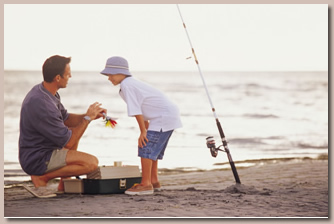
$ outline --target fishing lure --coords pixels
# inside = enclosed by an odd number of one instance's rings
[[[107,127],[116,128],[114,127],[118,124],[117,123],[115,120],[118,118],[114,118],[107,116],[104,112],[103,114],[105,118],[104,123],[105,121],[105,127]]]

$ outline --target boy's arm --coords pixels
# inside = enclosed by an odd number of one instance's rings
[[[144,119],[142,115],[135,115],[137,121],[139,126],[140,130],[141,133],[139,137],[138,142],[139,147],[141,147],[146,146],[146,142],[148,142],[148,140],[146,136],[147,133],[148,123],[147,121],[144,121]]]

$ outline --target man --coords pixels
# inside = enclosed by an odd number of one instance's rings
[[[57,196],[50,189],[46,188],[48,181],[55,178],[61,177],[57,191],[64,191],[64,186],[63,179],[88,173],[94,170],[98,167],[98,160],[95,156],[82,152],[77,151],[78,144],[90,121],[103,117],[102,112],[106,113],[105,109],[101,108],[101,104],[96,102],[90,106],[85,114],[69,114],[61,102],[60,97],[57,91],[61,88],[66,88],[68,82],[71,77],[71,70],[69,65],[71,58],[56,55],[47,59],[43,65],[43,75],[44,81],[32,88],[25,98],[22,104],[20,122],[19,153],[19,160],[22,168],[26,173],[30,175],[35,188],[25,186],[27,190],[37,197],[50,197]]]

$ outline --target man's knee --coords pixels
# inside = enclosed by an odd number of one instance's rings
[[[88,161],[87,160],[85,165],[87,169],[87,172],[92,172],[98,168],[98,164],[99,162],[97,158],[98,157],[96,157],[92,155],[91,154],[91,158]]]
[[[98,164],[99,162],[97,157],[93,156],[92,155],[92,160],[90,164],[90,166],[92,171],[96,170],[98,168]]]
[[[70,150],[68,153],[67,160],[67,164],[76,164],[85,167],[86,172],[91,172],[97,169],[99,161],[98,161],[97,157],[94,156],[86,153],[81,152],[73,151]]]

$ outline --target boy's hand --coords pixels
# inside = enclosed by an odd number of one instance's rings
[[[146,136],[147,131],[146,133],[146,131],[142,132],[141,133],[138,140],[138,146],[141,148],[143,148],[143,146],[146,146],[146,142],[148,142],[148,140]]]
[[[141,134],[140,135],[138,141],[138,146],[141,148],[143,148],[143,146],[146,146],[146,142],[148,142],[147,136],[147,132],[146,127],[145,128],[147,122],[144,121],[143,115],[139,114],[140,115],[135,115],[137,121],[140,129]]]

